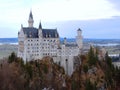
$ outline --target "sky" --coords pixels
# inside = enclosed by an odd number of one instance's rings
[[[34,27],[38,27],[39,25],[40,20],[43,28],[57,28],[57,29],[59,33],[60,37],[74,38],[76,36],[76,32],[78,28],[81,28],[83,33],[84,38],[97,38],[102,39],[100,38],[111,39],[120,39],[120,34],[119,36],[120,30],[120,4],[120,0],[0,0],[0,38],[6,38],[17,37],[18,32],[22,23],[24,27],[26,27],[28,26],[28,18],[30,11],[31,10],[32,10],[34,21]]]

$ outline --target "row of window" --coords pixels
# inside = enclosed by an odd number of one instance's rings
[[[54,42],[58,40],[45,40],[43,41],[47,41]]]
[[[43,53],[43,56],[51,56],[49,55],[53,56],[57,56],[57,54],[55,53]]]
[[[43,44],[39,43],[41,44],[35,43],[37,44],[29,43],[28,42],[28,46],[38,45],[36,46],[41,45],[52,45],[49,43],[41,43]]]
[[[38,45],[38,43],[36,44],[30,43],[32,44],[28,43],[28,46],[32,45],[30,46],[37,45]]]
[[[38,50],[36,51],[32,51],[32,53],[36,52],[40,52]],[[30,51],[26,51],[29,53],[30,53]]]
[[[37,40],[31,40],[33,39],[29,40],[28,38],[28,41],[39,41]]]
[[[30,56],[39,56],[39,54],[33,54]]]
[[[57,53],[43,53],[43,56],[57,56]],[[68,53],[70,54],[66,53],[68,54],[61,53],[63,54],[59,54],[60,56],[63,55],[68,55],[66,56],[70,55],[69,56],[73,54]],[[36,54],[32,54],[32,56],[39,56],[41,54],[38,53]],[[29,52],[29,51],[28,50],[28,52]]]
[[[39,49],[39,47],[32,47],[32,49]],[[30,49],[30,47],[27,48]]]
[[[57,54],[55,53],[43,53],[43,56],[51,56],[49,55],[53,56],[57,56]],[[31,54],[31,56],[39,56],[39,54]]]
[[[54,42],[58,40],[49,40],[45,39],[42,41],[47,41]],[[28,38],[28,41],[40,41],[38,40],[31,40],[33,39],[29,40]]]
[[[48,49],[53,48],[51,49],[56,49],[58,47],[55,45],[50,45],[52,46],[46,45],[48,46],[44,45],[44,47],[39,46],[41,47],[39,47],[34,45],[35,46],[30,45],[32,46],[28,46],[27,49],[42,49],[40,48],[44,49]]]
[[[28,50],[27,52],[29,53],[32,52],[32,53],[38,53],[39,52],[39,50],[32,50],[32,51],[30,51]],[[52,53],[52,52],[56,52],[56,50],[44,50],[42,52],[51,52]],[[41,51],[40,51],[41,52]]]

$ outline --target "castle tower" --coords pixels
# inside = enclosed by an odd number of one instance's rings
[[[34,20],[33,19],[32,11],[30,11],[28,22],[28,27],[33,27]]]
[[[67,44],[67,41],[65,36],[64,40],[64,44]]]
[[[81,49],[83,45],[82,40],[83,39],[82,34],[82,30],[79,28],[77,31],[76,41],[78,45],[79,48]]]

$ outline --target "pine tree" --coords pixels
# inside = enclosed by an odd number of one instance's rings
[[[98,59],[97,54],[95,56],[93,48],[91,46],[90,49],[88,53],[88,62],[90,66],[95,65]]]
[[[8,63],[10,63],[14,62],[17,58],[17,56],[16,55],[13,51],[10,56],[8,58]]]

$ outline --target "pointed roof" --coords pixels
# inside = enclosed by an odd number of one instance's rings
[[[32,11],[30,11],[29,18],[33,19]]]
[[[21,28],[23,28],[23,25],[21,23]]]
[[[39,33],[38,29],[33,27],[34,28],[27,27],[23,27],[23,31],[25,35],[26,33],[27,38],[38,38],[38,33]],[[59,38],[59,35],[56,29],[42,29],[42,32],[43,38]]]
[[[39,29],[42,29],[42,26],[40,21],[39,25]]]
[[[78,30],[78,31],[82,31],[79,27]]]

